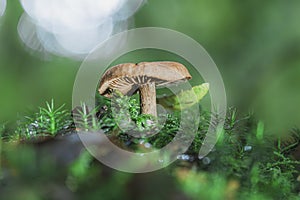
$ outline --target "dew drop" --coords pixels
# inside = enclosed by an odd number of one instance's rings
[[[180,154],[182,155],[178,155],[177,158],[177,159],[185,161],[189,161],[190,160],[190,156],[186,154]]]
[[[202,163],[205,165],[209,165],[211,163],[211,159],[209,157],[205,157],[202,159]]]
[[[145,140],[141,140],[140,139],[139,144],[141,144],[141,145],[145,143]]]
[[[249,145],[245,146],[244,147],[244,151],[251,151],[252,150],[252,146],[247,146]]]
[[[151,144],[147,142],[147,143],[144,144],[145,148],[151,148],[153,146]]]

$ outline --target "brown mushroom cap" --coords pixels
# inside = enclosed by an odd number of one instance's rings
[[[118,90],[120,92],[125,95],[135,92],[139,87],[141,85],[154,82],[156,86],[162,86],[179,82],[191,79],[191,76],[186,68],[182,64],[175,62],[143,62],[138,64],[130,63],[120,64],[113,67],[106,71],[102,77],[99,87],[99,93],[107,97],[111,96],[107,93],[108,89]]]

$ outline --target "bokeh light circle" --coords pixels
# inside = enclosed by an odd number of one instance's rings
[[[7,1],[5,0],[0,0],[0,17],[2,17],[4,15],[6,8]]]
[[[108,1],[104,0],[87,0],[83,1],[65,0],[20,0],[21,4],[28,15],[33,19],[37,25],[42,27],[46,30],[53,33],[61,33],[68,29],[74,30],[91,29],[98,27],[105,20],[110,17],[122,7],[126,0],[112,0]]]
[[[19,0],[25,12],[20,19],[18,29],[19,35],[24,44],[30,49],[34,51],[53,54],[64,57],[69,57],[78,60],[83,60],[90,51],[98,44],[109,38],[112,35],[127,30],[131,20],[130,18],[143,4],[144,0],[87,0],[83,1],[65,0]]]

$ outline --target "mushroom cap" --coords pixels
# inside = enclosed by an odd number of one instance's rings
[[[156,86],[163,86],[176,83],[185,81],[191,79],[191,76],[185,66],[179,63],[175,62],[163,61],[165,62],[142,62],[137,64],[133,63],[129,63],[121,64],[115,66],[107,70],[102,77],[99,87],[99,93],[107,97],[111,97],[110,96],[107,91],[110,89],[118,91],[125,95],[135,92],[139,87],[141,85],[149,83],[154,82]]]

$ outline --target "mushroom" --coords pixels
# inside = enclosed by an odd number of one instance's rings
[[[185,66],[179,63],[175,62],[142,62],[137,64],[131,63],[126,63],[117,65],[107,70],[102,77],[99,87],[99,93],[109,98],[111,97],[110,90],[116,90],[125,95],[130,95],[139,90],[140,93],[141,111],[142,114],[150,114],[156,117],[157,116],[156,105],[156,86],[163,86],[173,84],[175,84],[191,79],[191,76]]]

